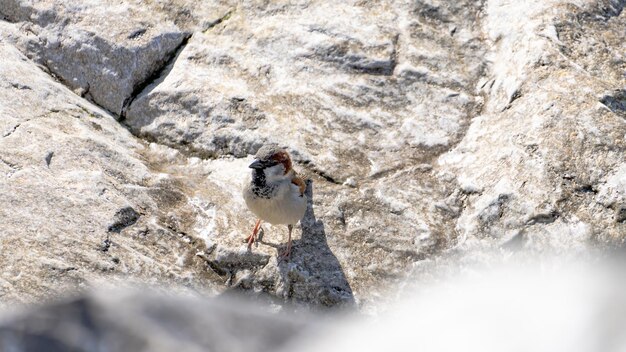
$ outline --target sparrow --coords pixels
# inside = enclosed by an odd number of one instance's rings
[[[280,256],[286,259],[290,257],[292,244],[292,234],[293,226],[304,217],[307,206],[307,198],[305,194],[306,184],[293,169],[291,159],[287,151],[274,145],[266,145],[259,149],[254,160],[249,166],[252,170],[244,183],[243,192],[243,197],[249,210],[257,216],[257,220],[251,235],[247,237],[248,248],[250,251],[253,242],[257,240],[257,236],[262,220],[273,225],[286,224],[289,232],[289,236],[286,249]]]

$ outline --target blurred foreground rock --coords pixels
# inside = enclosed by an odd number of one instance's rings
[[[166,296],[148,292],[127,292],[113,291],[108,296],[91,294],[10,316],[0,321],[0,349],[7,351],[57,352],[64,351],[149,351],[153,352],[166,351],[197,352],[204,351],[244,352],[265,351],[276,351],[288,341],[297,338],[299,333],[316,322],[312,320],[307,322],[304,318],[271,313],[268,307],[255,305],[247,301],[225,298],[209,300],[187,297]]]
[[[441,258],[470,256],[488,247],[506,256],[516,252],[586,252],[589,247],[622,246],[626,233],[626,17],[624,0],[530,1],[345,1],[115,1],[93,2],[0,0],[0,125],[0,295],[2,304],[39,301],[58,296],[61,292],[131,282],[167,283],[182,291],[216,292],[231,287],[314,307],[367,306],[386,298],[423,262],[436,263]],[[290,149],[299,170],[309,177],[310,208],[297,231],[292,261],[278,261],[276,254],[286,240],[287,228],[264,225],[262,241],[248,253],[243,242],[255,222],[240,196],[240,186],[252,154],[265,142],[276,142]]]
[[[275,308],[260,301],[250,301],[238,296],[225,296],[209,299],[199,297],[156,294],[148,290],[124,292],[120,291],[93,293],[50,305],[1,315],[0,320],[0,349],[13,352],[68,351],[203,351],[226,352],[287,351],[414,351],[418,348],[423,351],[565,351],[569,352],[622,351],[626,348],[626,302],[624,298],[624,266],[615,262],[546,260],[525,261],[523,265],[498,262],[498,268],[487,270],[468,266],[463,273],[449,276],[437,284],[423,284],[405,293],[403,297],[374,319],[360,315],[316,315],[308,313],[276,312]]]

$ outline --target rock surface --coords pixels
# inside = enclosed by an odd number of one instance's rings
[[[7,264],[1,272],[0,293],[3,303],[38,301],[67,290],[128,281],[172,284],[182,290],[210,291],[227,287],[268,294],[292,302],[325,307],[344,305],[371,306],[404,281],[421,261],[453,256],[463,257],[479,250],[583,252],[591,246],[620,246],[626,235],[626,17],[624,1],[593,0],[508,2],[502,1],[301,1],[209,2],[174,0],[154,2],[125,1],[85,2],[0,0],[0,97],[0,261]],[[291,261],[279,261],[276,254],[286,240],[287,228],[263,226],[263,240],[248,253],[243,242],[255,222],[241,199],[241,184],[252,154],[267,141],[287,146],[299,170],[310,178],[307,191],[312,202],[296,234]]]
[[[150,292],[125,292],[120,290],[97,294],[89,294],[3,317],[0,323],[0,349],[8,351],[111,351],[182,351],[189,352],[212,351],[275,351],[315,324],[307,320],[305,316],[290,316],[273,313],[265,307],[261,308],[245,301],[223,297],[211,300],[203,300],[196,297],[176,297]]]
[[[619,183],[623,182],[626,159],[626,121],[616,101],[620,101],[620,87],[626,86],[625,66],[626,58],[624,2],[589,3],[541,2],[534,4],[515,4],[493,1],[487,7],[487,28],[490,40],[495,41],[493,75],[482,86],[488,98],[482,114],[474,119],[463,141],[439,160],[440,164],[457,175],[460,185],[468,194],[463,213],[458,219],[456,227],[462,237],[495,238],[500,242],[513,240],[538,249],[566,250],[589,241],[622,243],[626,228],[618,213],[625,199]],[[588,55],[591,50],[599,52],[591,61]]]
[[[77,94],[95,102],[102,107],[119,115],[132,98],[134,91],[141,88],[169,60],[175,55],[178,48],[189,34],[174,23],[181,19],[169,13],[175,5],[166,3],[145,5],[140,1],[89,1],[78,4],[68,1],[41,1],[1,0],[0,13],[7,21],[20,23],[20,28],[23,35],[16,38],[17,45],[33,60],[42,65],[53,75],[57,77]],[[211,12],[198,13],[197,6],[192,9],[210,23],[220,19],[216,14],[220,9],[215,6]],[[202,24],[190,17],[182,28],[199,28]]]
[[[4,40],[0,44],[0,126],[0,234],[0,259],[3,268],[0,272],[0,293],[3,305],[13,302],[30,302],[57,296],[64,291],[100,282],[142,278],[150,282],[170,282],[202,289],[211,287],[210,281],[198,278],[207,277],[205,264],[195,256],[195,251],[176,228],[154,218],[160,216],[165,220],[170,210],[186,199],[176,182],[167,176],[153,173],[139,153],[145,147],[103,110],[81,98],[53,79]],[[0,33],[12,33],[6,24],[1,24]]]
[[[566,261],[554,260],[527,261],[513,265],[498,262],[498,268],[489,270],[470,268],[464,274],[447,278],[443,283],[423,285],[393,304],[391,308],[374,318],[356,314],[324,316],[302,312],[276,313],[271,306],[245,301],[228,295],[210,299],[193,296],[171,296],[148,291],[136,292],[117,291],[93,292],[59,302],[4,314],[0,320],[0,349],[13,352],[66,351],[194,351],[234,352],[257,351],[343,351],[356,349],[365,352],[389,349],[395,351],[414,351],[418,348],[429,351],[460,350],[475,352],[512,350],[589,352],[600,351],[622,351],[625,347],[626,301],[624,297],[624,264],[602,262]]]

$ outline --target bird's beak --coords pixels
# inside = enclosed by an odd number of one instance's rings
[[[250,163],[249,168],[256,169],[263,169],[264,167],[262,163],[258,160],[255,160],[251,165]]]

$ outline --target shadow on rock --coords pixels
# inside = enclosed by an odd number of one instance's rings
[[[294,240],[290,260],[280,260],[278,264],[282,287],[277,290],[279,294],[295,303],[301,302],[316,303],[321,306],[330,307],[344,306],[349,308],[355,304],[352,290],[340,264],[328,245],[323,222],[316,219],[313,207],[313,195],[312,182],[308,180],[306,192],[308,199],[307,209],[304,217],[301,221],[302,239]],[[285,246],[279,249],[279,253],[283,250]]]

